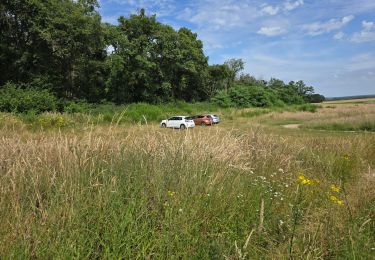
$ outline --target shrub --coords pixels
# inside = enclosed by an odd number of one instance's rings
[[[306,97],[306,101],[312,103],[323,103],[321,102],[325,101],[325,97],[323,95],[317,94],[311,94]]]
[[[234,106],[231,99],[227,92],[223,91],[221,91],[215,95],[216,96],[212,98],[211,101],[218,106],[226,108]]]
[[[77,100],[73,101],[67,101],[64,106],[64,112],[71,113],[69,114],[76,113],[85,113],[90,111],[91,107],[91,105],[84,100]]]
[[[131,104],[126,111],[124,117],[128,120],[134,122],[141,122],[145,120],[150,121],[154,121],[161,120],[162,118],[162,111],[160,107],[158,106],[145,103],[138,103],[134,104]]]
[[[35,129],[42,128],[61,128],[73,125],[73,121],[66,115],[58,113],[54,113],[46,112],[48,113],[37,114],[33,111],[32,110],[25,113],[19,114],[18,117],[19,118],[26,124],[30,127]]]
[[[216,104],[222,107],[228,107],[232,106],[237,107],[269,107],[275,105],[282,105],[282,103],[272,91],[267,89],[263,87],[255,86],[249,86],[237,85],[229,90],[228,92],[221,91],[211,100]]]
[[[47,113],[49,114],[42,114],[35,123],[34,125],[48,128],[52,127],[59,128],[69,126],[71,123],[69,119],[65,116],[60,114],[51,114]]]
[[[47,111],[54,111],[56,108],[57,101],[55,97],[47,90],[42,90],[38,89],[28,88],[28,85],[17,85],[12,83],[8,83],[0,89],[0,111],[8,112],[21,113],[26,113],[32,111],[35,113],[41,113]]]
[[[282,100],[285,104],[290,104],[288,105],[295,104],[301,104],[305,103],[304,97],[300,95],[292,88],[285,86],[286,87],[279,88],[276,90],[277,96],[278,99]]]
[[[316,112],[318,108],[321,108],[321,106],[319,106],[312,104],[304,104],[297,107],[298,112],[299,111],[306,111],[314,113]]]

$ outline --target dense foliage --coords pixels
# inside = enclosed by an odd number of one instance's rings
[[[203,44],[192,31],[184,27],[176,31],[170,26],[158,22],[155,16],[148,16],[143,9],[137,14],[119,18],[117,26],[101,22],[101,17],[98,12],[98,2],[94,0],[5,0],[0,2],[0,89],[5,88],[10,81],[18,89],[36,89],[48,91],[58,99],[69,100],[85,100],[91,103],[106,101],[118,104],[144,102],[151,103],[161,103],[180,100],[189,102],[208,101],[212,98],[219,104],[241,106],[267,106],[282,102],[288,104],[293,104],[311,101],[308,97],[321,100],[321,96],[311,96],[314,89],[305,86],[303,82],[284,84],[281,80],[262,81],[248,75],[239,75],[244,68],[243,59],[230,59],[223,64],[209,65],[208,60],[203,51]],[[41,91],[42,96],[48,93]],[[68,104],[74,110],[74,105]]]
[[[317,94],[313,94],[313,88],[305,85],[303,81],[294,82],[292,81],[287,84],[280,80],[272,79],[268,82],[263,80],[259,81],[248,75],[242,75],[235,85],[228,90],[220,90],[211,100],[218,105],[224,107],[262,107],[279,106],[297,104],[302,104],[306,102],[314,102],[318,103],[324,101],[324,97]]]
[[[52,95],[46,90],[39,90],[31,88],[22,89],[20,87],[10,83],[7,83],[4,87],[0,89],[0,111],[12,112],[21,113],[32,111],[37,113],[54,110],[56,107],[57,102],[56,98]]]

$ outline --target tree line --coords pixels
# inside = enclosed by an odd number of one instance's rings
[[[281,100],[285,103],[309,101],[314,98],[323,98],[315,93],[313,88],[305,85],[303,81],[286,83],[272,78],[269,82],[257,79],[247,74],[240,74],[244,67],[244,62],[240,59],[230,59],[223,64],[209,65],[203,50],[203,44],[192,31],[187,28],[176,30],[170,26],[157,21],[155,15],[148,16],[143,9],[128,17],[120,16],[117,25],[102,22],[98,9],[98,0],[3,0],[0,4],[0,91],[12,86],[18,89],[30,89],[47,91],[57,98],[65,100],[84,100],[94,103],[107,101],[119,104],[138,102],[160,103],[181,100],[190,102],[211,100],[232,105],[228,100],[250,91],[251,93],[266,92],[266,96]]]

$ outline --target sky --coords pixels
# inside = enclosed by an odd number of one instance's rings
[[[258,78],[268,80],[272,77],[284,80],[285,82],[303,80],[306,84],[314,87],[315,91],[328,97],[375,94],[375,0],[270,0],[266,1],[254,0],[190,0],[186,1],[170,0],[99,0],[100,7],[99,11],[104,22],[117,24],[117,19],[120,15],[127,17],[144,7],[147,14],[156,14],[158,21],[169,25],[177,30],[182,27],[186,27],[195,32],[203,43],[205,55],[209,57],[209,64],[221,64],[231,58],[241,58],[245,63],[244,73],[248,73]]]

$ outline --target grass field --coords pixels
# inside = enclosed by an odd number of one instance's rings
[[[204,259],[370,259],[375,255],[375,134],[371,125],[375,119],[375,103],[345,104],[331,102],[322,106],[315,113],[293,110],[283,111],[253,109],[222,111],[223,122],[212,127],[198,127],[184,131],[160,128],[157,123],[149,122],[140,124],[122,123],[118,116],[106,124],[96,116],[47,114],[27,120],[8,114],[0,114],[0,258],[47,258]],[[363,129],[359,126],[369,123],[371,128]],[[331,129],[332,124],[344,126]],[[284,128],[295,123],[295,128]]]
[[[353,99],[341,100],[327,101],[323,103],[325,104],[346,104],[350,103],[359,104],[374,104],[375,102],[375,98],[365,98],[361,99]]]

